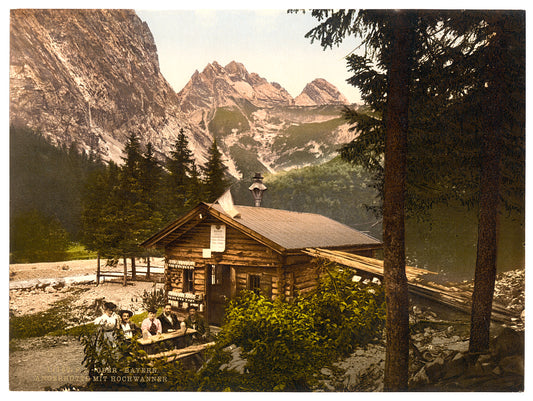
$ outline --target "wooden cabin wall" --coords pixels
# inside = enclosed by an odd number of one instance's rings
[[[232,296],[236,296],[241,290],[248,289],[249,275],[259,275],[261,279],[261,291],[273,299],[282,296],[289,300],[298,294],[304,294],[316,288],[319,281],[319,274],[314,257],[298,252],[289,253],[283,256],[235,228],[226,225],[226,244],[224,252],[214,253],[208,258],[203,258],[203,249],[210,249],[211,224],[222,224],[216,219],[209,216],[196,225],[192,224],[186,228],[189,230],[167,246],[165,252],[167,258],[180,261],[190,261],[195,263],[194,276],[194,293],[206,295],[208,281],[209,265],[227,265],[231,267]],[[167,268],[165,283],[167,291],[183,292],[183,268]],[[373,256],[375,250],[367,248],[346,247],[340,250],[366,256]]]
[[[221,224],[217,220],[211,219],[207,219],[193,228],[183,235],[175,242],[168,245],[166,251],[167,256],[173,259],[184,260],[194,260],[203,263],[212,263],[225,264],[237,266],[248,266],[277,267],[281,262],[281,258],[279,254],[266,246],[245,235],[232,227],[226,226],[226,247],[225,251],[219,254],[213,254],[212,258],[202,258],[202,250],[210,247],[210,242],[211,224]]]
[[[262,274],[262,280],[269,283],[270,292],[274,296],[279,296],[279,273],[278,269],[282,262],[281,256],[270,248],[260,243],[231,227],[226,226],[226,244],[225,251],[220,253],[213,253],[210,258],[203,258],[203,250],[210,247],[211,224],[221,224],[218,220],[208,218],[185,233],[176,241],[168,245],[165,252],[167,259],[190,261],[195,262],[194,284],[195,292],[205,294],[208,270],[206,265],[230,265],[234,270],[236,285],[236,293],[247,288],[248,274]],[[183,269],[173,268],[166,271],[167,276],[165,281],[167,290],[172,291],[183,292]]]
[[[296,294],[304,294],[315,289],[319,282],[320,277],[319,274],[319,270],[315,264],[310,262],[304,264],[294,265],[290,267],[290,271],[292,271],[294,276],[293,282],[294,280],[293,289]]]
[[[178,268],[166,269],[165,288],[166,291],[170,291],[183,292],[183,279],[184,269]],[[205,265],[197,265],[195,266],[193,280],[194,278],[194,293],[204,294],[205,292],[207,270]]]
[[[236,293],[238,294],[240,291],[249,289],[249,279],[250,275],[256,275],[260,277],[261,285],[261,290],[264,295],[270,298],[274,299],[280,295],[280,279],[278,269],[274,268],[264,268],[249,266],[244,267],[235,267],[236,283]]]

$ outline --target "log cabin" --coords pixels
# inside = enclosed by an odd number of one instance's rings
[[[303,251],[307,248],[333,249],[373,257],[375,251],[382,248],[382,243],[373,237],[321,215],[260,207],[260,202],[255,201],[257,206],[234,206],[220,200],[211,204],[201,202],[190,211],[142,243],[143,247],[156,247],[165,251],[165,286],[169,301],[176,311],[182,316],[190,305],[196,306],[209,324],[216,325],[222,324],[226,303],[243,289],[260,292],[271,300],[281,296],[289,300],[299,293],[304,293],[315,288],[319,280],[319,272],[313,257]]]

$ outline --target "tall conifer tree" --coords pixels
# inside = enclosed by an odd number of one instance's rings
[[[169,173],[166,179],[167,208],[168,212],[173,218],[177,217],[185,211],[189,204],[188,200],[189,189],[191,185],[191,179],[194,163],[194,159],[190,150],[188,140],[183,129],[181,129],[173,149],[170,153],[170,157],[167,163],[167,168]]]
[[[202,169],[204,178],[205,194],[206,201],[213,202],[222,195],[229,185],[229,182],[226,176],[227,167],[222,163],[222,156],[219,150],[215,139],[210,147],[208,155],[208,159],[205,165]]]

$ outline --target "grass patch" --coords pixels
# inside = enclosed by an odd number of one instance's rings
[[[75,243],[70,245],[66,252],[66,260],[80,260],[93,259],[97,258],[97,253],[92,251],[87,250],[84,246],[78,243]]]
[[[10,317],[9,323],[10,331],[10,339],[20,339],[32,337],[38,337],[43,336],[51,332],[66,328],[67,326],[67,322],[65,318],[65,309],[68,308],[68,303],[72,303],[73,298],[74,297],[63,300],[57,302],[49,309],[43,312],[35,313],[27,315]]]
[[[273,143],[272,150],[279,153],[291,149],[302,148],[311,141],[314,140],[320,143],[327,143],[331,133],[346,121],[342,118],[335,118],[327,121],[316,123],[310,123],[298,125],[292,125],[278,135]]]
[[[34,337],[40,337],[52,333],[59,335],[66,334],[65,329],[72,324],[69,320],[73,301],[77,298],[78,293],[86,290],[82,289],[78,289],[73,291],[71,295],[61,300],[54,302],[50,308],[45,311],[21,316],[10,316],[9,323],[9,334],[10,340]]]

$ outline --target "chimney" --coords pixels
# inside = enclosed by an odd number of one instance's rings
[[[249,189],[252,193],[253,198],[254,198],[256,208],[261,206],[261,204],[263,194],[263,192],[267,190],[267,187],[262,183],[263,178],[260,173],[255,173],[255,175],[253,178],[253,182]]]

